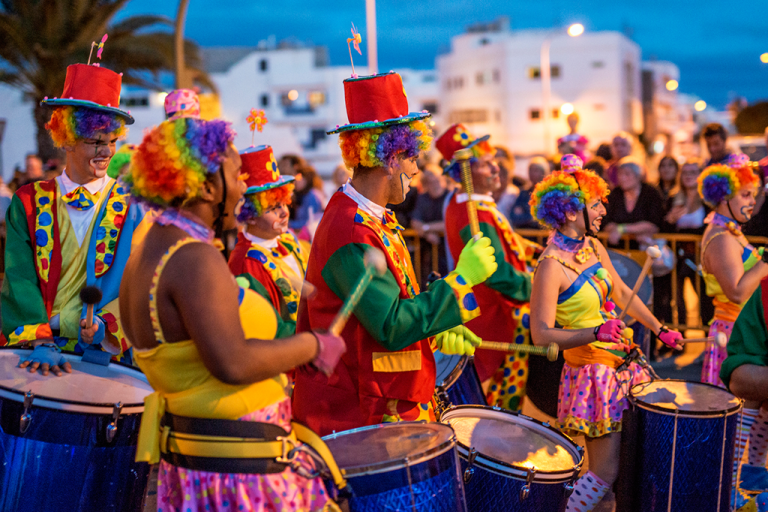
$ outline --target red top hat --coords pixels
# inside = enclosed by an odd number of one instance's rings
[[[448,128],[446,132],[437,139],[435,146],[440,152],[443,158],[447,161],[452,162],[455,152],[461,149],[471,148],[488,140],[491,135],[486,135],[482,137],[475,139],[462,124],[458,123]],[[487,152],[491,149],[483,147],[482,149]]]
[[[134,119],[129,113],[118,108],[120,101],[122,75],[96,65],[74,64],[67,67],[66,77],[62,97],[51,99],[45,98],[41,103],[50,106],[67,106],[84,107],[124,117],[126,124],[134,124]]]
[[[267,190],[282,186],[295,180],[294,176],[282,176],[279,170],[271,146],[265,145],[256,147],[251,147],[240,154],[242,162],[241,174],[247,174],[246,183],[247,187],[246,194],[250,194]]]
[[[344,131],[373,128],[407,123],[418,119],[422,119],[430,116],[430,112],[409,113],[407,98],[400,75],[394,72],[355,78],[344,79],[344,87],[346,106],[349,124],[337,127],[327,134],[332,134]]]

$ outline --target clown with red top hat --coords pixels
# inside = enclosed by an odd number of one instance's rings
[[[349,123],[328,133],[340,133],[339,143],[346,167],[353,170],[353,178],[332,196],[317,229],[307,267],[307,281],[318,289],[312,298],[302,297],[296,332],[327,328],[365,269],[364,254],[373,247],[386,255],[387,272],[373,278],[342,333],[348,348],[330,378],[306,368],[297,370],[293,398],[294,412],[297,419],[322,435],[383,422],[407,420],[434,420],[431,402],[436,376],[433,346],[449,353],[472,353],[476,338],[463,328],[463,324],[480,314],[472,288],[486,279],[496,269],[488,239],[470,242],[461,254],[456,271],[430,285],[428,291],[420,292],[409,253],[402,235],[402,228],[387,204],[398,204],[403,201],[417,172],[416,158],[431,145],[432,133],[426,121],[428,112],[410,113],[400,74],[392,72],[373,76],[355,77],[343,81]]]
[[[288,227],[289,214],[294,176],[281,176],[271,146],[250,147],[240,154],[242,161],[242,173],[247,189],[236,220],[243,225],[235,248],[229,258],[230,271],[235,275],[249,280],[252,288],[269,300],[284,321],[276,337],[294,335],[299,301],[307,263],[306,254],[301,245]]]
[[[2,330],[10,345],[34,344],[36,348],[22,366],[34,372],[39,367],[46,374],[72,370],[59,353],[63,350],[81,354],[90,350],[106,351],[118,360],[130,362],[129,346],[119,321],[118,291],[124,266],[130,253],[134,232],[144,218],[143,209],[129,203],[127,190],[106,174],[118,140],[125,136],[127,125],[134,123],[130,113],[119,108],[122,75],[97,65],[74,64],[68,67],[62,97],[43,100],[42,104],[52,108],[51,119],[46,125],[55,145],[66,150],[66,167],[62,175],[54,179],[29,184],[17,190],[7,215],[6,275],[2,293]],[[86,308],[78,294],[84,286],[96,286],[102,291],[102,299],[95,305],[92,327],[86,329]]]
[[[462,124],[453,124],[437,141],[435,145],[449,164],[444,172],[461,185],[460,163],[453,158],[457,150],[472,149],[472,156],[469,162],[474,193],[471,200],[475,201],[480,230],[491,242],[498,265],[497,270],[482,284],[475,287],[475,294],[483,315],[469,322],[466,326],[484,340],[512,340],[520,344],[531,344],[529,326],[531,279],[526,263],[533,255],[531,245],[514,233],[508,220],[497,208],[492,193],[501,187],[494,151],[488,141],[489,136],[474,138]],[[487,395],[488,403],[513,410],[521,409],[527,381],[528,354],[494,351],[478,348],[474,361],[481,381],[489,380]],[[445,226],[447,242],[453,258],[457,258],[465,245],[472,237],[467,207],[468,195],[462,188],[450,198],[445,214]]]

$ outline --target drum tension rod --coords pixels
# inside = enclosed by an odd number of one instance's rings
[[[528,467],[527,470],[527,474],[526,483],[520,490],[519,498],[520,502],[527,500],[530,494],[530,488],[536,473],[536,467]]]
[[[468,464],[463,475],[463,479],[465,484],[469,482],[474,474],[474,468],[472,467],[475,459],[478,453],[476,449],[473,447],[469,450],[467,462]]]
[[[34,394],[29,390],[25,395],[23,405],[24,406],[23,413],[20,418],[20,433],[24,434],[27,430],[32,420],[32,415],[31,417],[30,411],[34,398]]]
[[[119,402],[113,406],[113,413],[112,422],[107,426],[106,433],[106,438],[107,442],[112,442],[116,436],[117,430],[117,422],[119,418],[121,412],[122,406],[122,402]]]

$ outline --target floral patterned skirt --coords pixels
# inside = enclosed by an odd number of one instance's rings
[[[284,511],[301,512],[334,511],[339,510],[328,496],[323,482],[319,479],[305,479],[288,468],[281,473],[267,474],[227,474],[185,469],[160,461],[157,497],[158,512],[273,512]],[[239,420],[273,423],[290,432],[291,407],[290,399],[286,399],[244,416]],[[307,458],[303,463],[311,468],[313,462]]]
[[[637,384],[650,381],[650,375],[634,361],[627,370],[617,373],[612,367],[601,364],[590,364],[579,368],[575,368],[565,364],[562,370],[558,402],[558,422],[561,430],[570,435],[583,434],[593,439],[614,432],[620,432],[623,411],[629,407],[628,397],[631,387]]]
[[[727,347],[720,347],[716,342],[706,342],[706,346],[704,352],[704,361],[702,371],[701,381],[707,383],[719,386],[725,388],[725,387],[719,376],[722,363],[727,356]],[[716,318],[711,324],[708,336],[716,336],[718,332],[723,332],[729,340],[730,338],[734,322]]]
[[[529,360],[529,354],[513,351],[508,353],[499,369],[492,375],[486,398],[488,404],[497,406],[514,411],[521,411],[525,395],[528,376]],[[514,344],[531,345],[530,332],[530,305],[527,303],[513,309],[512,315],[515,323]]]

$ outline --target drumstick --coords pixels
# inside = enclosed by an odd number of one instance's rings
[[[715,336],[711,336],[700,338],[693,338],[680,340],[685,344],[691,343],[710,342],[716,342],[718,346],[723,347],[727,346],[727,336],[723,332],[718,332]]]
[[[329,332],[336,336],[340,336],[343,329],[352,312],[360,300],[365,290],[373,278],[374,274],[383,275],[387,269],[387,263],[383,252],[378,249],[371,247],[366,251],[364,259],[365,265],[365,271],[358,281],[329,327]]]
[[[550,343],[547,347],[531,345],[522,345],[514,343],[509,343],[490,341],[483,341],[479,347],[480,348],[498,351],[506,351],[504,352],[515,351],[521,353],[526,353],[533,355],[546,356],[549,361],[554,361],[557,359],[559,352],[559,347],[557,343]]]
[[[633,299],[637,293],[649,271],[654,259],[661,257],[661,251],[655,246],[651,246],[646,249],[646,253],[648,256],[644,264],[641,272],[632,290],[631,296],[625,305],[618,319],[621,321],[626,315]]]
[[[479,227],[479,223],[477,215],[476,206],[472,198],[473,192],[473,185],[471,171],[470,159],[473,155],[472,149],[462,149],[454,152],[454,157],[460,166],[462,183],[467,194],[468,198],[466,202],[472,237],[475,237],[480,232]]]
[[[87,307],[86,317],[85,318],[86,324],[85,328],[88,329],[92,327],[93,323],[93,313],[94,305],[98,303],[102,300],[102,293],[99,288],[92,286],[85,286],[80,292],[80,299]]]

